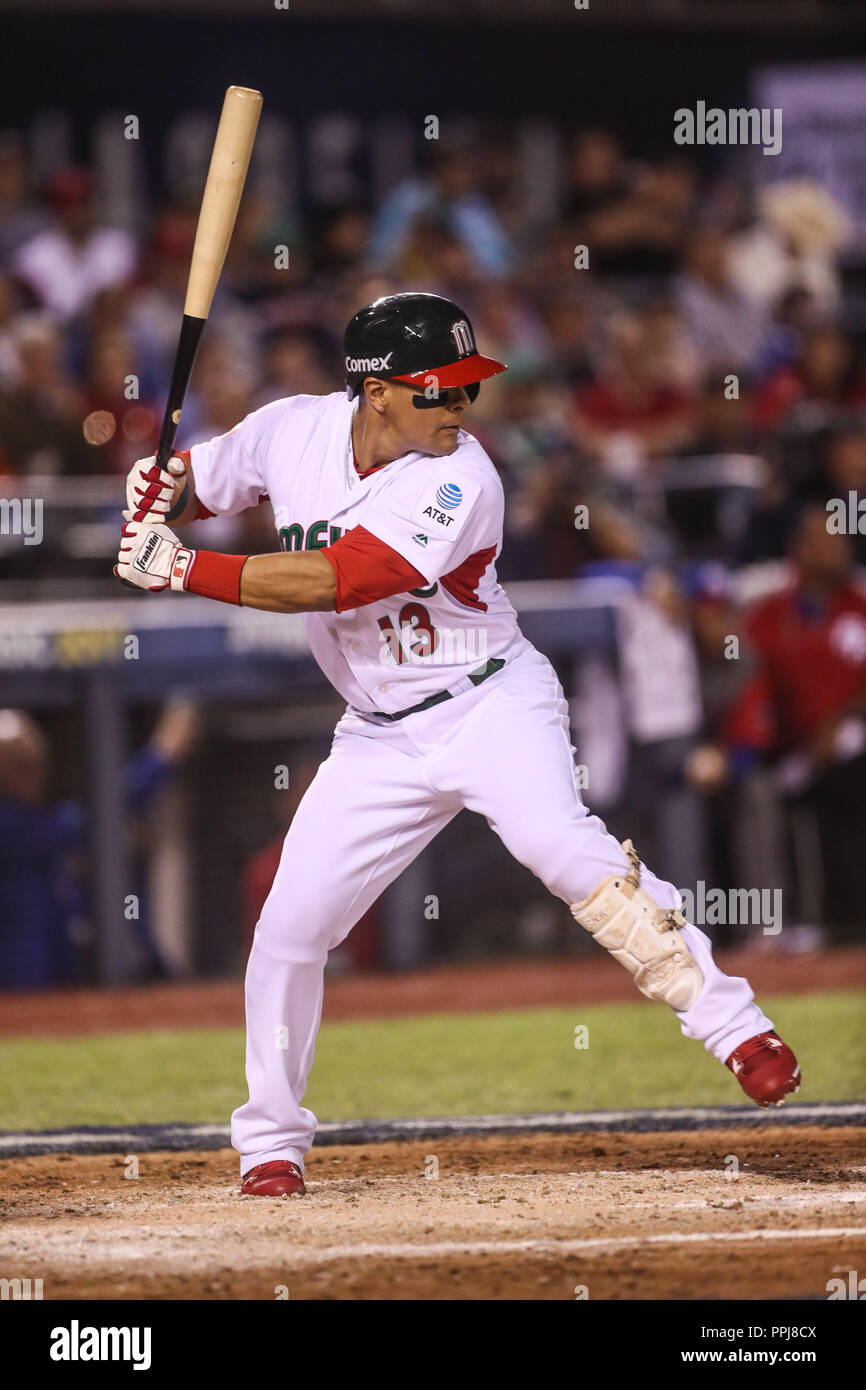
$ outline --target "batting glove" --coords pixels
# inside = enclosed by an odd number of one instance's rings
[[[194,552],[182,546],[176,535],[164,524],[133,520],[125,513],[126,520],[122,530],[117,562],[113,573],[126,584],[152,591],[159,591],[169,588],[183,591],[184,579],[193,559]]]
[[[174,454],[168,461],[167,469],[158,469],[155,456],[136,461],[128,475],[126,486],[127,516],[136,521],[141,521],[149,516],[158,521],[171,509],[177,483],[185,476],[186,468],[184,459]]]

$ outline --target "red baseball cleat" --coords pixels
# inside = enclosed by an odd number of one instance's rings
[[[295,1163],[279,1160],[262,1163],[248,1171],[242,1182],[241,1195],[278,1196],[294,1197],[307,1195],[301,1171]]]
[[[726,1064],[737,1078],[746,1094],[762,1108],[783,1104],[786,1094],[798,1091],[801,1083],[800,1067],[792,1051],[775,1032],[767,1032],[746,1040],[728,1058]]]

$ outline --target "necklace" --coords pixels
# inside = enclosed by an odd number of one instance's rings
[[[351,491],[357,483],[357,474],[354,465],[353,426],[357,409],[357,400],[351,412],[345,458],[346,480],[347,490]]]

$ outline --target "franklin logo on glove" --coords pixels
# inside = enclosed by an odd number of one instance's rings
[[[146,572],[148,563],[161,539],[157,532],[152,531],[145,542],[143,547],[133,563],[135,567],[142,572]]]

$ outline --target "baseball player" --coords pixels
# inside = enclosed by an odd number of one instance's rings
[[[582,803],[576,783],[566,700],[551,665],[524,637],[494,570],[503,532],[504,492],[491,459],[464,426],[483,381],[507,368],[477,351],[469,318],[455,303],[433,294],[405,293],[380,298],[354,315],[345,334],[346,393],[292,396],[258,409],[228,433],[172,458],[166,472],[146,458],[131,469],[116,575],[140,588],[198,594],[227,603],[302,616],[316,662],[347,703],[331,748],[293,819],[256,932],[246,975],[248,1101],[232,1115],[232,1143],[241,1155],[242,1193],[267,1196],[304,1195],[304,1164],[317,1120],[302,1104],[320,1022],[325,960],[380,894],[463,807],[482,814],[514,856],[569,906],[578,922],[634,976],[638,990],[674,1009],[685,1037],[696,1040],[733,1071],[746,1093],[761,1106],[779,1103],[800,1085],[799,1064],[756,1003],[746,979],[727,977],[713,961],[709,939],[680,915],[675,887],[651,874],[627,840],[621,847]],[[186,547],[166,523],[242,511],[269,498],[281,549],[249,558]]]

